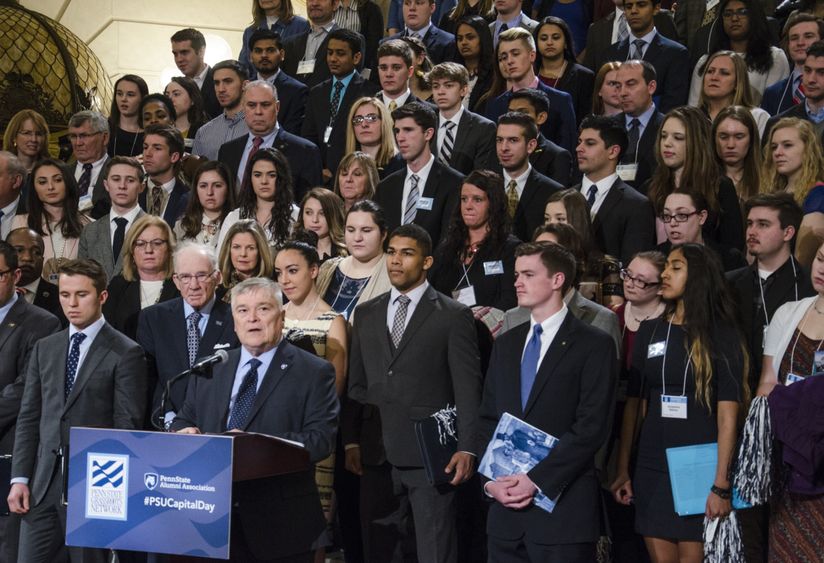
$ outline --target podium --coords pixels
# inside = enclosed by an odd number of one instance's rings
[[[70,453],[67,485],[68,495],[66,544],[71,546],[116,549],[228,560],[231,527],[232,483],[307,471],[311,467],[308,452],[295,442],[258,434],[196,435],[73,427],[70,432]]]

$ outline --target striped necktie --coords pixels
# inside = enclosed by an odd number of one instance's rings
[[[418,199],[419,199],[419,193],[418,186],[420,178],[416,174],[412,174],[410,177],[411,188],[407,198],[402,224],[408,224],[413,222],[416,216]]]
[[[455,141],[453,131],[455,123],[451,121],[446,121],[442,126],[445,130],[445,134],[442,146],[440,152],[440,158],[443,163],[448,165],[450,161]]]

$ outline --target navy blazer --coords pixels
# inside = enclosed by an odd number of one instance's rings
[[[456,55],[455,36],[438,28],[434,23],[432,23],[423,39],[429,57],[433,64],[438,64],[442,62],[446,62],[453,61]],[[406,29],[400,32],[383,39],[380,43],[392,39],[400,39],[406,35]]]
[[[690,75],[689,51],[682,45],[665,37],[660,33],[656,33],[651,42],[646,48],[643,59],[651,64],[655,68],[657,88],[653,98],[658,110],[665,113],[674,108],[686,104],[690,85]],[[629,58],[629,38],[610,46],[608,53],[609,60],[624,61]]]
[[[305,116],[306,99],[309,92],[309,88],[301,82],[281,71],[275,79],[274,84],[278,94],[279,103],[278,116],[278,124],[291,134],[300,135],[301,125]]]
[[[169,197],[163,216],[164,221],[173,229],[176,222],[184,213],[188,204],[188,200],[190,195],[189,188],[183,181],[178,178]],[[139,204],[145,213],[149,213],[147,206],[147,193],[150,187],[140,193],[138,200]]]
[[[570,152],[560,147],[539,133],[538,140],[538,145],[529,158],[530,163],[535,170],[554,181],[565,187],[569,187],[572,183],[573,172],[577,167]]]
[[[539,81],[538,89],[545,93],[549,99],[550,107],[547,120],[541,128],[543,134],[558,145],[574,154],[577,143],[577,122],[572,97],[567,93],[548,86]],[[507,91],[497,97],[487,102],[485,117],[496,123],[499,117],[508,111],[508,106],[512,91]]]
[[[768,112],[771,116],[775,116],[788,110],[797,104],[794,102],[791,81],[792,75],[775,83],[766,88],[762,97],[761,108]]]

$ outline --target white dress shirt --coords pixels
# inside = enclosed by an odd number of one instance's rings
[[[407,202],[412,186],[411,176],[414,174],[418,176],[419,180],[417,185],[419,198],[423,195],[425,186],[430,172],[435,159],[434,155],[430,155],[430,158],[427,164],[422,167],[418,172],[413,172],[407,165],[407,172],[402,195],[401,206],[401,220],[406,209]]]
[[[564,304],[559,311],[544,320],[541,324],[543,331],[541,335],[541,347],[538,364],[539,368],[545,356],[545,355],[558,332],[567,314],[568,310],[567,306]],[[535,325],[538,324],[532,316],[530,316],[530,330],[527,337],[522,354],[522,358],[528,344],[532,337]]]
[[[108,158],[108,155],[104,153],[102,158],[92,163],[92,167],[89,188],[87,195],[91,195],[94,187],[95,186],[99,175],[104,165]],[[84,166],[81,162],[77,162],[75,168],[75,180],[79,182],[83,172]]]
[[[506,170],[503,170],[504,186],[504,191],[508,193],[510,181],[514,179],[516,182],[516,188],[519,200],[520,200],[523,194],[527,180],[532,170],[531,164],[528,164],[526,171],[516,178],[511,177]]]
[[[408,306],[404,326],[405,330],[418,304],[429,286],[428,281],[424,281],[422,284],[404,294],[411,299]],[[402,293],[394,287],[390,291],[390,297],[387,309],[387,331],[391,334],[393,327],[395,314],[398,308],[399,304],[397,300]]]
[[[443,114],[439,114],[439,124],[437,132],[437,143],[438,151],[440,151],[446,135],[446,129],[444,126],[447,121],[449,121],[455,124],[453,131],[453,139],[457,140],[458,128],[464,109],[462,105],[461,105],[455,115],[448,119],[444,118]]]
[[[124,215],[117,215],[113,208],[110,214],[110,241],[113,248],[114,241],[114,237],[117,225],[113,219],[124,217],[127,221],[125,232],[127,233],[131,227],[141,209],[140,209],[139,205],[134,205],[136,206]]]
[[[387,97],[387,96],[382,90],[380,93],[380,97],[384,104],[388,109],[390,102],[394,101],[397,107],[400,107],[404,105],[411,94],[411,90],[407,88],[405,92],[396,98],[392,99]]]
[[[614,173],[597,182],[593,182],[585,175],[583,176],[581,186],[580,193],[586,198],[588,199],[590,188],[593,184],[598,188],[595,196],[595,200],[590,210],[591,218],[595,217],[613,184],[618,178],[618,174]]]
[[[197,75],[193,79],[197,85],[199,89],[202,89],[205,78],[209,70],[209,65],[204,65],[204,69]]]

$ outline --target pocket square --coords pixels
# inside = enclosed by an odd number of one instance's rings
[[[213,349],[225,349],[230,348],[230,344],[229,343],[225,343],[223,344],[215,344]]]

